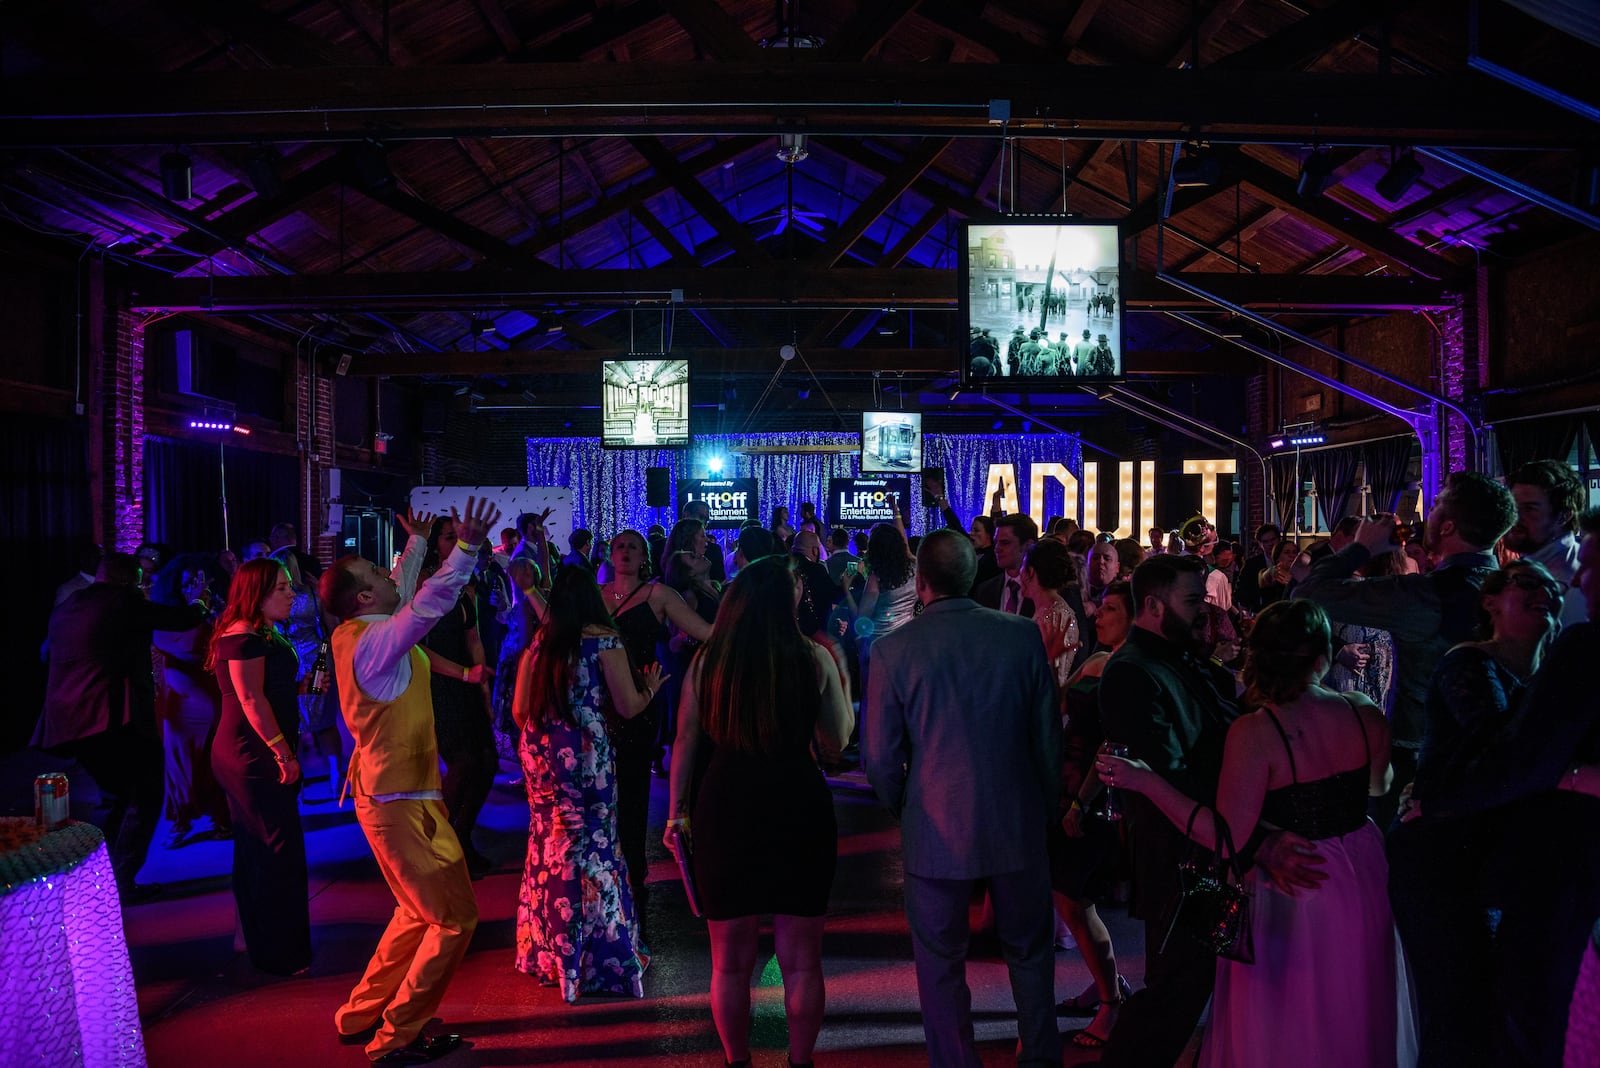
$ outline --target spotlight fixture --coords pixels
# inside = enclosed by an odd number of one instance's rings
[[[1296,186],[1296,194],[1303,199],[1310,199],[1322,194],[1330,185],[1334,168],[1331,154],[1326,148],[1314,148],[1301,166]]]
[[[1172,168],[1174,188],[1203,188],[1213,186],[1219,182],[1221,174],[1221,162],[1208,145],[1198,142],[1190,142],[1184,147],[1183,154],[1174,161]]]
[[[1296,447],[1300,447],[1324,444],[1326,440],[1325,435],[1319,432],[1306,432],[1289,438],[1288,445]]]
[[[231,432],[244,436],[249,436],[251,432],[250,428],[226,420],[212,419],[193,419],[188,422],[189,429],[220,432]]]
[[[778,135],[778,148],[775,154],[777,159],[786,164],[791,165],[796,164],[808,158],[809,153],[806,135],[802,133],[786,133]]]
[[[249,183],[259,198],[266,200],[273,200],[281,196],[283,187],[280,173],[281,157],[271,145],[263,145],[250,152],[245,161],[245,173]]]
[[[1277,450],[1284,448],[1288,441],[1282,436],[1275,436],[1267,442],[1270,449]]]
[[[707,462],[707,467],[711,474],[720,474],[724,467],[724,459],[719,455],[712,455]]]
[[[788,362],[793,360],[798,353],[797,347],[793,344],[784,344],[780,348],[778,353],[782,361]]]
[[[1396,203],[1406,194],[1423,174],[1423,169],[1412,152],[1408,151],[1393,159],[1385,172],[1375,184],[1375,191],[1389,202]]]
[[[1317,423],[1310,422],[1286,425],[1280,433],[1273,436],[1268,443],[1271,449],[1298,448],[1324,444],[1326,440],[1325,434]]]
[[[160,156],[159,167],[163,194],[169,201],[180,202],[192,199],[192,162],[188,155],[177,150]]]

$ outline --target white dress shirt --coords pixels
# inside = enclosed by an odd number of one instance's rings
[[[357,642],[352,662],[357,684],[368,696],[379,701],[392,701],[398,698],[412,682],[411,650],[457,602],[461,591],[473,574],[479,547],[461,542],[433,576],[417,590],[417,580],[427,548],[425,538],[413,534],[398,562],[395,577],[401,602],[393,614],[372,614],[354,617],[368,625]],[[373,796],[374,801],[383,802],[399,799],[444,799],[441,790],[403,792]]]

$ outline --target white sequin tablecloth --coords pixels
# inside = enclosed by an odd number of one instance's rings
[[[102,834],[90,824],[73,823],[14,851],[0,853],[0,1065],[36,1068],[143,1068],[146,1060],[135,991],[114,875]]]

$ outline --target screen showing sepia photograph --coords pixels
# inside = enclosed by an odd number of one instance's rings
[[[921,413],[893,412],[863,412],[860,473],[906,473],[920,470],[922,466],[922,434]]]
[[[967,224],[967,255],[963,264],[966,329],[962,334],[964,378],[970,385],[1009,378],[1036,384],[1114,379],[1123,376],[1122,295],[1120,291],[1120,242],[1116,224],[1019,220]]]
[[[686,447],[690,442],[689,424],[690,406],[688,360],[664,357],[604,361],[602,368],[602,446],[617,448],[644,447],[671,448]]]

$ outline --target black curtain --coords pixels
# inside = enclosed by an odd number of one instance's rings
[[[1280,455],[1273,458],[1270,467],[1276,504],[1276,524],[1286,532],[1294,527],[1295,516],[1301,504],[1301,487],[1297,484],[1295,459],[1293,455]]]
[[[1580,426],[1580,419],[1576,416],[1527,419],[1496,425],[1495,432],[1500,458],[1502,474],[1508,475],[1530,461],[1553,459],[1564,463],[1568,459]]]
[[[146,539],[168,545],[174,551],[217,551],[223,547],[222,526],[223,463],[225,458],[229,536],[226,543],[237,551],[250,541],[266,539],[272,524],[282,521],[299,522],[299,466],[296,457],[250,451],[230,441],[190,442],[150,436],[145,439],[144,496]]]
[[[1309,468],[1316,490],[1326,529],[1331,530],[1344,516],[1355,487],[1354,483],[1361,459],[1359,448],[1337,448],[1304,454],[1303,461]]]
[[[1382,512],[1394,512],[1406,487],[1411,458],[1418,444],[1416,439],[1408,436],[1392,438],[1366,444],[1361,449],[1366,468],[1367,483],[1371,486],[1375,510]]]
[[[78,549],[94,540],[86,421],[59,421],[27,415],[9,415],[0,422],[0,551],[12,564],[9,573],[12,609],[5,613],[0,632],[11,657],[7,678],[7,699],[0,711],[0,752],[26,744],[43,700],[46,671],[38,653],[44,640],[55,588],[78,571]]]

